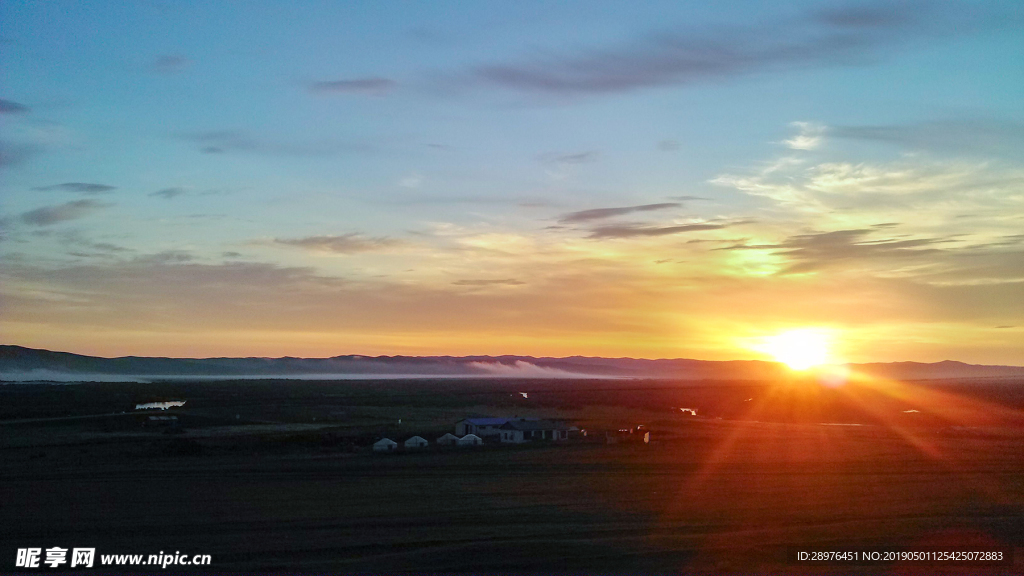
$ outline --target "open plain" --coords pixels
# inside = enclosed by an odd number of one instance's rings
[[[725,414],[735,398],[770,394],[765,383],[686,390],[663,383],[605,383],[619,390],[596,392],[581,382],[340,382],[230,382],[0,386],[2,456],[0,541],[4,542],[4,571],[12,570],[17,547],[95,547],[98,554],[211,554],[210,571],[680,573],[1020,573],[1024,539],[1024,437],[1017,397],[988,389],[973,392],[1002,416],[1000,423],[901,422],[809,421],[792,409],[760,412],[776,421],[743,419],[739,413],[688,417],[663,401],[701,401]],[[487,446],[375,455],[367,446],[385,434],[399,440],[418,432],[432,441],[463,416],[486,414],[564,417],[591,431],[589,437],[561,445]],[[799,566],[786,560],[790,547],[825,550],[968,545],[1016,547],[1017,565],[985,568],[903,566],[891,563],[860,566]],[[181,399],[187,404],[160,414],[176,414],[184,425],[178,430],[142,428],[136,402]],[[651,431],[651,442],[606,443],[597,431],[641,424]],[[103,571],[161,571],[159,567],[107,567]],[[528,386],[534,391],[527,400],[509,391]]]

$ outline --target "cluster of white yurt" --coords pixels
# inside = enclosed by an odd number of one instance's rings
[[[461,438],[451,433],[447,433],[436,440],[436,444],[440,446],[478,446],[483,444],[483,439],[474,434],[467,434]],[[383,438],[373,444],[373,452],[392,452],[398,449],[399,443],[387,438]],[[413,436],[403,442],[402,446],[407,450],[411,450],[429,447],[429,442],[421,436]]]
[[[443,446],[476,446],[484,444],[482,438],[472,433],[460,437],[451,433],[447,433],[435,440],[437,444]]]

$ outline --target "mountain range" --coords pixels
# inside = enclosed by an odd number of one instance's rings
[[[694,380],[767,380],[785,376],[790,371],[782,364],[764,361],[708,361],[688,359],[644,359],[571,356],[562,358],[521,356],[383,356],[343,355],[326,358],[266,357],[231,358],[99,357],[0,344],[0,381],[76,381],[142,378],[148,379],[193,378],[337,378],[439,377],[601,378],[664,378]],[[1024,377],[1024,367],[976,365],[953,361],[932,363],[907,362],[850,364],[849,368],[862,374],[895,379],[936,379],[961,378]]]

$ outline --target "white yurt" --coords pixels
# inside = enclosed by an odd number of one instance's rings
[[[413,436],[405,441],[404,444],[405,448],[409,449],[422,448],[428,446],[429,442],[425,439],[419,436]]]
[[[393,451],[397,449],[398,443],[388,438],[384,438],[373,444],[373,450],[376,452],[388,452]]]
[[[460,438],[459,438],[457,442],[459,446],[473,446],[480,445],[483,443],[482,439],[474,434],[468,434]]]
[[[459,437],[454,435],[455,434],[447,433],[436,440],[436,444],[444,446],[456,445],[458,443]]]

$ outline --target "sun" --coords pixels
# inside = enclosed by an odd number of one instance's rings
[[[783,363],[795,370],[803,370],[828,363],[830,359],[829,349],[830,339],[826,333],[820,330],[812,329],[795,329],[764,338],[763,343],[758,349],[774,357],[776,361]]]

